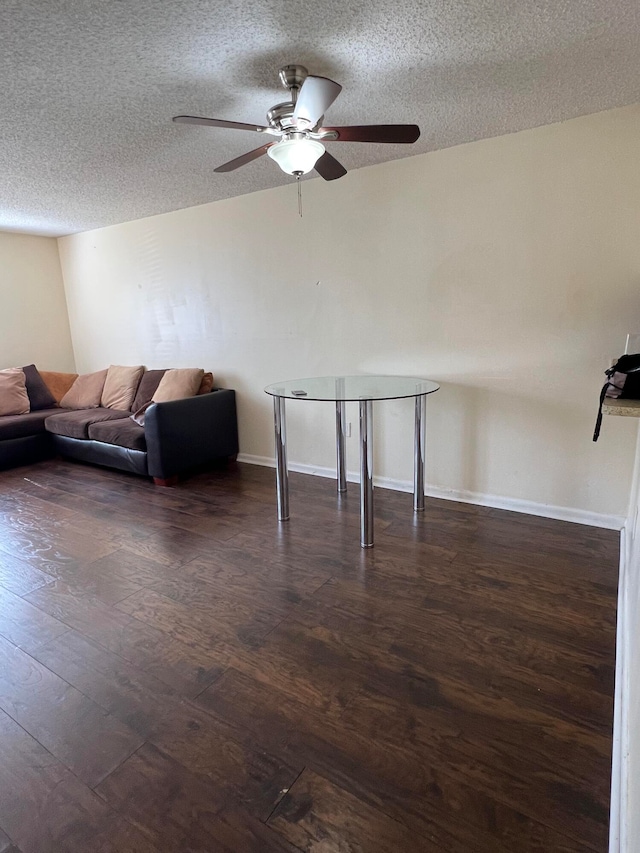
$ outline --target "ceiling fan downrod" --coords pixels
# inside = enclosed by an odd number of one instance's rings
[[[292,64],[283,67],[279,71],[279,78],[283,87],[290,91],[292,104],[294,109],[297,102],[298,94],[304,82],[308,76],[308,69],[302,65]]]

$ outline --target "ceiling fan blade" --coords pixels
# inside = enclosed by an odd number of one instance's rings
[[[316,163],[314,167],[318,174],[327,181],[335,180],[347,174],[347,171],[337,159],[326,151]]]
[[[338,96],[342,89],[341,85],[327,78],[321,77],[308,76],[305,80],[298,95],[293,115],[293,121],[302,120],[310,127],[314,127]]]
[[[268,129],[263,126],[254,125],[243,123],[203,117],[179,115],[172,118],[175,123],[180,123],[198,125],[202,125],[225,128],[263,132]]]
[[[338,133],[338,138],[332,141],[355,142],[388,143],[414,143],[420,137],[420,128],[416,125],[371,125],[367,126],[325,127],[319,128],[319,133],[328,131]]]
[[[264,155],[271,146],[278,143],[271,142],[262,146],[236,158],[214,169],[214,172],[219,173],[223,173],[232,171]]]

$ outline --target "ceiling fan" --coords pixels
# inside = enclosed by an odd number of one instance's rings
[[[339,161],[326,151],[323,142],[415,143],[421,132],[417,125],[377,125],[334,127],[320,126],[326,111],[337,98],[342,88],[339,84],[327,78],[309,75],[307,69],[300,65],[288,65],[279,70],[280,82],[290,93],[290,100],[276,105],[267,112],[267,126],[202,117],[180,115],[173,118],[174,122],[252,131],[279,138],[215,168],[216,173],[230,172],[266,154],[274,160],[284,172],[299,178],[313,169],[328,182],[346,175],[346,170]]]

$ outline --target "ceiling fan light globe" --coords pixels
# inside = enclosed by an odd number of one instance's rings
[[[313,170],[317,161],[325,152],[324,146],[315,140],[304,138],[302,139],[285,139],[273,145],[268,149],[267,153],[279,166],[286,173],[292,175],[299,173],[305,174]]]

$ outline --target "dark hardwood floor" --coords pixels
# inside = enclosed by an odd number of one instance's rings
[[[273,471],[245,465],[200,474],[170,490],[111,471],[56,461],[0,473],[0,853],[148,853],[308,851],[315,853],[500,853],[606,851],[611,747],[618,533],[445,501],[428,500],[425,514],[413,516],[410,496],[376,489],[376,548],[360,549],[357,486],[338,505],[332,481],[292,474],[290,523],[277,527]]]

